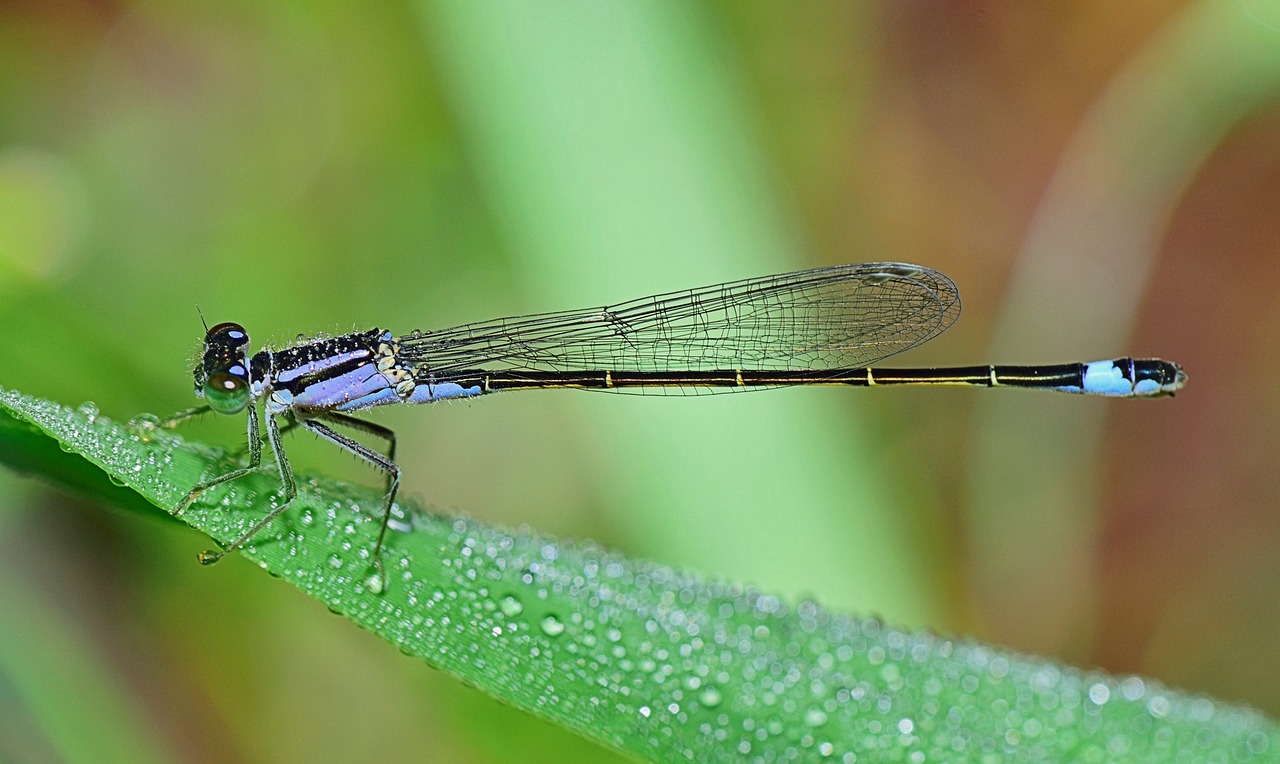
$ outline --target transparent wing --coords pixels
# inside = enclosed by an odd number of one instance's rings
[[[511,370],[572,372],[599,370],[672,372],[735,369],[782,370],[821,370],[869,366],[939,335],[957,319],[961,303],[954,283],[938,271],[902,263],[867,263],[812,269],[656,295],[604,307],[496,319],[430,332],[417,332],[399,338],[401,360],[418,366],[418,375],[443,380],[463,372]]]

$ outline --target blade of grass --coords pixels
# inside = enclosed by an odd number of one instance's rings
[[[391,584],[380,594],[364,585],[377,526],[378,492],[316,477],[303,478],[296,505],[243,551],[247,558],[400,648],[517,707],[636,757],[652,761],[833,760],[917,760],[1274,761],[1280,746],[1280,728],[1252,710],[1184,694],[1137,677],[1115,678],[960,640],[887,628],[875,620],[828,612],[813,602],[792,603],[739,584],[710,580],[618,555],[587,543],[569,543],[526,531],[510,532],[468,519],[438,516],[404,503],[385,551]],[[86,460],[157,507],[171,507],[200,476],[228,468],[227,454],[162,432],[137,432],[103,417],[0,389],[0,458],[71,488],[86,489]],[[272,506],[278,486],[269,469],[209,495],[181,518],[222,542],[235,537]],[[91,489],[105,500],[129,504],[124,492]]]

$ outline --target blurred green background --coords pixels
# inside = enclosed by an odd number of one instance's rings
[[[399,331],[618,301],[660,291],[819,265],[882,259],[917,261],[952,275],[967,301],[958,327],[897,365],[1085,360],[1126,354],[1167,356],[1186,365],[1192,384],[1176,400],[1111,402],[1012,391],[819,389],[696,398],[527,393],[374,415],[398,431],[406,491],[446,511],[602,542],[623,552],[914,626],[963,635],[1117,673],[1138,673],[1280,715],[1280,469],[1280,408],[1273,393],[1280,337],[1280,3],[1264,0],[1041,3],[733,2],[113,3],[0,3],[0,385],[70,403],[92,400],[113,419],[191,406],[190,369],[205,317],[244,323],[257,343],[379,326]],[[380,758],[467,762],[617,760],[569,734],[503,706],[393,649],[237,558],[205,570],[193,558],[208,542],[176,523],[107,510],[3,472],[0,490],[0,760],[288,761]],[[376,484],[375,474],[300,436],[288,444],[295,466]],[[205,419],[184,434],[230,444],[242,435],[242,422]]]

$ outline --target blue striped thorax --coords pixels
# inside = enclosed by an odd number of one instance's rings
[[[277,350],[265,349],[246,359],[248,335],[239,324],[225,323],[208,330],[202,360],[195,370],[196,391],[216,412],[232,414],[241,411],[250,400],[262,399],[269,413],[279,415],[290,412],[304,417],[326,411],[350,412],[393,403],[425,403],[445,398],[480,394],[479,383],[469,385],[433,380],[424,363],[412,367],[401,360],[399,344],[390,331],[376,329],[329,338],[310,340],[298,345]]]

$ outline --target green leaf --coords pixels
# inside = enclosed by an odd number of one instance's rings
[[[1277,761],[1280,727],[1252,710],[1170,690],[1150,680],[1107,676],[932,633],[899,631],[871,619],[830,612],[813,602],[790,603],[758,590],[629,559],[587,543],[571,543],[523,531],[511,532],[401,503],[383,557],[391,581],[380,594],[365,586],[378,520],[379,492],[317,477],[303,477],[295,505],[243,550],[246,557],[389,642],[510,704],[645,761],[716,761]],[[0,460],[126,508],[172,507],[199,478],[231,468],[235,460],[226,453],[153,429],[121,426],[87,406],[74,410],[0,388]],[[277,501],[278,479],[268,465],[262,471],[205,495],[180,518],[223,543],[238,536]],[[111,482],[98,479],[92,462]]]

